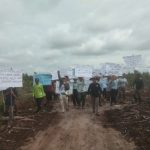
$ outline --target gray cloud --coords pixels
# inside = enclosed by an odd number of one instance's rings
[[[87,63],[92,64],[96,64],[109,61],[108,60],[119,63],[122,63],[122,58],[124,55],[141,54],[145,57],[145,65],[149,65],[150,41],[149,43],[150,33],[149,21],[150,15],[150,1],[148,0],[141,1],[133,0],[123,1],[125,0],[78,0],[74,1],[66,0],[44,0],[46,1],[38,0],[12,0],[14,1],[6,0],[0,0],[0,54],[1,52],[0,61],[1,65],[6,64],[23,68],[26,72],[43,71],[48,69],[52,70],[57,66],[61,65],[68,66],[78,63],[83,64]]]

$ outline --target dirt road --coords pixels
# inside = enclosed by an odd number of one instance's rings
[[[57,124],[50,124],[48,128],[44,131],[37,133],[36,137],[32,138],[29,143],[25,143],[27,144],[20,149],[25,150],[134,150],[135,148],[134,143],[130,143],[124,139],[122,135],[117,131],[111,128],[107,128],[107,129],[103,127],[103,123],[100,120],[105,109],[105,108],[109,109],[107,108],[109,107],[105,106],[100,110],[100,116],[96,116],[91,113],[91,109],[87,108],[83,110],[79,109],[71,108],[69,112],[62,114],[62,118],[60,122]]]

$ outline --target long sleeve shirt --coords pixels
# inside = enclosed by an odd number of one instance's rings
[[[107,79],[103,78],[102,80],[101,78],[99,83],[102,90],[107,88],[107,81],[108,83]]]
[[[84,85],[85,87],[84,81],[77,81],[77,90],[80,94],[80,92],[84,92]]]
[[[98,97],[99,97],[102,92],[100,85],[97,83],[92,83],[89,85],[88,92],[91,96]]]
[[[36,98],[41,98],[45,97],[45,93],[42,85],[40,84],[35,84],[33,87],[33,97]]]
[[[118,81],[117,80],[113,80],[111,83],[111,89],[117,90],[118,88]]]
[[[73,85],[73,89],[77,90],[78,89],[78,85],[77,82],[74,82]]]

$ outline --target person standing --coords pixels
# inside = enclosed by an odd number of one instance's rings
[[[107,101],[111,102],[110,101],[111,95],[111,76],[108,76],[107,79],[107,84],[106,93],[106,97]]]
[[[111,92],[110,105],[112,106],[113,103],[117,104],[116,103],[118,90],[118,86],[117,77],[116,76],[112,76],[111,87]]]
[[[93,78],[93,82],[89,85],[88,92],[88,93],[91,97],[92,103],[93,113],[96,113],[94,114],[99,115],[98,112],[99,102],[99,98],[102,92],[102,90],[99,84],[98,82],[97,84],[97,79],[95,78]]]
[[[99,81],[100,85],[100,86],[102,90],[102,94],[104,99],[106,99],[107,96],[106,96],[107,82],[107,78],[102,77],[101,79],[100,77],[100,83]]]
[[[33,97],[37,105],[37,108],[36,113],[40,111],[42,106],[42,101],[43,103],[44,98],[46,95],[43,88],[43,84],[42,86],[39,82],[39,79],[37,78],[35,78],[35,84],[33,86]]]
[[[17,96],[13,89],[14,88],[7,88],[7,89],[3,91],[4,95],[4,97],[6,109],[4,113],[6,114],[4,115],[10,115],[8,116],[13,117],[13,114],[12,113],[14,112],[14,108],[16,104],[16,102],[15,102],[17,98]]]
[[[134,94],[133,94],[135,102],[138,102],[140,104],[142,100],[141,97],[142,90],[144,89],[144,83],[142,78],[140,74],[138,73],[137,73],[133,82]]]
[[[81,105],[79,103],[78,96],[79,98],[78,93],[78,89],[77,91],[78,87],[77,80],[75,77],[73,84],[73,104],[74,106],[79,105],[77,106]]]
[[[118,79],[118,98],[120,101],[122,97],[123,101],[125,101],[126,97],[126,93],[125,95],[126,91],[126,88],[128,84],[128,82],[126,78],[122,76],[119,78]]]
[[[62,111],[63,113],[69,110],[69,105],[68,96],[67,93],[69,92],[67,92],[70,88],[68,80],[67,81],[66,77],[62,78],[60,75],[60,71],[58,71],[59,85],[59,89],[60,93],[59,97],[62,109]]]
[[[78,97],[78,104],[80,108],[80,105],[83,109],[85,105],[85,98],[84,85],[85,87],[84,78],[83,77],[79,77],[77,83]]]

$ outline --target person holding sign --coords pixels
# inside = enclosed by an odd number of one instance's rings
[[[102,91],[102,90],[99,84],[98,82],[97,84],[97,80],[95,76],[93,79],[93,83],[90,84],[88,89],[88,93],[90,94],[92,102],[93,112],[94,113],[97,115],[100,115],[98,114],[99,100],[100,95],[101,97]]]
[[[62,109],[62,111],[63,113],[67,111],[69,108],[68,95],[68,91],[70,87],[68,82],[65,76],[63,79],[60,75],[60,71],[58,71],[59,85],[59,93],[60,91],[59,95],[60,93],[59,97]]]
[[[37,106],[37,108],[36,113],[40,111],[41,109],[42,102],[44,98],[46,95],[44,91],[43,86],[39,83],[39,79],[37,78],[35,78],[35,83],[33,87],[33,97],[36,102]]]
[[[12,115],[9,113],[13,113],[15,105],[16,105],[15,102],[15,101],[17,98],[17,97],[14,92],[12,88],[6,88],[8,89],[4,90],[4,98],[6,107],[5,114],[7,115],[9,115],[7,114]],[[12,108],[12,112],[11,111]]]

